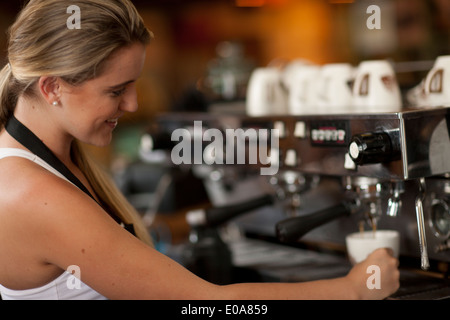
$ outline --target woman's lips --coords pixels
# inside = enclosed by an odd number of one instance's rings
[[[118,122],[118,118],[114,118],[116,119],[111,119],[106,121],[106,122],[110,127],[114,129],[117,126]]]

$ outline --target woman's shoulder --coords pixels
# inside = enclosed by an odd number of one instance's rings
[[[74,203],[82,204],[83,201],[89,201],[79,189],[66,180],[56,175],[41,165],[33,161],[24,157],[6,157],[0,160],[0,221],[7,223],[18,221],[29,221],[24,227],[37,223],[46,223],[52,220],[57,211],[65,211],[68,216],[74,210],[68,210],[76,204]]]
[[[20,230],[20,234],[27,234],[25,238],[20,239],[21,243],[32,238],[33,244],[42,248],[59,247],[75,240],[79,234],[85,232],[86,226],[97,223],[95,217],[100,217],[100,225],[106,220],[111,220],[99,205],[82,191],[67,180],[59,177],[37,164],[24,158],[11,158],[0,159],[0,232],[3,230],[15,238],[19,236],[11,230]]]
[[[18,206],[23,202],[20,200],[25,200],[29,201],[34,199],[37,195],[54,186],[58,185],[60,179],[33,160],[31,154],[29,157],[23,156],[11,156],[0,158],[0,195],[1,203],[17,202]]]
[[[22,157],[8,157],[0,160],[0,240],[3,244],[0,248],[0,257],[9,256],[10,260],[9,264],[15,264],[17,270],[11,270],[12,274],[25,272],[25,264],[30,270],[30,276],[24,276],[23,284],[34,283],[35,279],[28,279],[33,275],[37,275],[38,279],[48,279],[54,276],[55,270],[64,270],[74,259],[67,260],[75,250],[71,250],[71,245],[76,245],[84,226],[89,225],[90,215],[101,212],[93,200],[69,182],[61,178],[34,162]],[[0,265],[0,270],[5,266]],[[49,265],[53,265],[49,271]]]

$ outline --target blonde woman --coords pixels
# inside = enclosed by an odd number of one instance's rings
[[[74,0],[69,3],[78,7],[81,14],[81,29],[67,27],[67,2],[58,0],[31,0],[24,8],[9,31],[8,62],[0,72],[0,288],[3,299],[333,299],[381,299],[395,292],[399,285],[398,261],[385,250],[378,250],[364,262],[354,267],[347,276],[331,280],[285,284],[281,283],[241,284],[218,286],[200,279],[175,262],[153,249],[147,233],[138,220],[138,216],[105,176],[84,154],[79,142],[105,147],[110,143],[113,131],[122,115],[137,110],[135,84],[143,68],[146,46],[151,41],[151,34],[145,27],[141,18],[129,0]],[[369,290],[366,286],[368,265],[378,265],[381,269],[381,290]],[[75,288],[69,286],[72,274],[66,270],[79,272],[81,284]]]

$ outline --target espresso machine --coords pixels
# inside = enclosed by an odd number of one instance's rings
[[[189,221],[207,225],[210,220],[214,226],[232,221],[247,238],[262,240],[274,247],[247,252],[239,257],[245,260],[253,254],[267,257],[273,265],[265,269],[282,275],[281,266],[273,267],[274,258],[286,247],[288,260],[300,259],[295,250],[300,250],[310,258],[314,250],[319,256],[326,252],[326,258],[317,259],[330,273],[314,265],[317,277],[325,278],[343,274],[351,268],[345,255],[345,235],[365,228],[394,229],[401,233],[400,258],[405,282],[393,299],[440,299],[450,297],[448,280],[450,256],[450,108],[439,108],[402,110],[397,112],[319,115],[277,115],[253,117],[239,114],[171,113],[162,115],[156,120],[151,134],[165,135],[168,151],[178,142],[168,138],[176,128],[185,128],[192,131],[194,121],[202,121],[202,133],[212,128],[226,135],[226,130],[265,130],[271,134],[258,136],[257,148],[254,141],[245,140],[246,160],[229,162],[206,159],[191,163],[192,170],[202,179],[209,193],[213,208],[191,213]],[[194,150],[195,139],[201,140],[200,148],[203,152],[212,140],[193,134],[190,138]],[[256,151],[265,154],[270,161],[249,162],[249,154]],[[270,166],[278,168],[272,175],[261,175],[261,169]],[[304,280],[292,274],[274,280]],[[243,244],[229,244],[233,250]],[[338,254],[330,258],[329,252]],[[241,206],[250,200],[251,205]]]

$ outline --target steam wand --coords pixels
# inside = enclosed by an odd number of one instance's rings
[[[430,267],[427,249],[427,244],[425,230],[424,213],[423,206],[423,202],[425,198],[426,189],[425,178],[419,178],[419,194],[416,199],[415,203],[417,223],[418,227],[419,242],[421,255],[421,269],[426,270]]]

